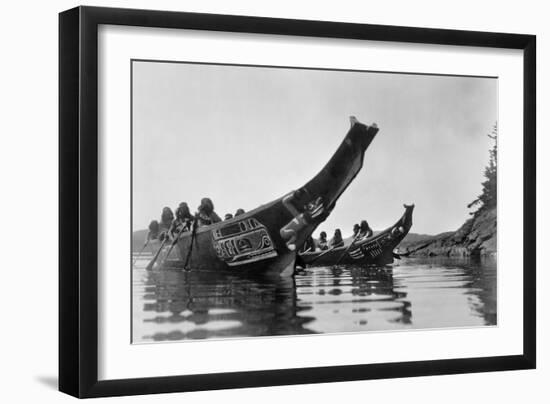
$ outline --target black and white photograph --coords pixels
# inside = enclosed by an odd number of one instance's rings
[[[133,59],[130,64],[131,76],[131,252],[128,259],[132,282],[131,341],[136,344],[217,339],[292,336],[307,334],[366,333],[402,331],[424,329],[498,327],[497,268],[498,77],[424,74],[419,73],[325,69],[297,67],[203,63],[181,60]]]
[[[110,403],[334,404],[343,401],[413,404],[509,403],[548,395],[550,322],[545,311],[550,305],[550,272],[546,268],[545,246],[550,243],[550,200],[549,117],[550,24],[543,2],[399,0],[378,3],[343,0],[339,2],[224,0],[147,1],[97,0],[84,5],[73,1],[46,2],[32,1],[3,3],[2,126],[3,302],[1,357],[3,403],[70,403],[77,399],[108,398]]]

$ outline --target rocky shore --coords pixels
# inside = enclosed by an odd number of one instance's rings
[[[399,252],[407,255],[407,251],[411,256],[444,256],[453,257],[486,256],[496,255],[497,247],[497,219],[496,208],[484,210],[477,213],[471,218],[466,221],[457,231],[439,234],[440,235],[430,236],[414,234],[409,234],[399,246]]]

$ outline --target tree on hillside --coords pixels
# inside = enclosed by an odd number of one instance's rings
[[[483,211],[496,207],[497,201],[497,134],[498,130],[497,123],[495,123],[490,134],[486,135],[494,141],[493,147],[489,150],[490,156],[488,167],[486,166],[484,174],[485,180],[482,184],[482,193],[466,207],[471,208],[477,207],[477,210],[470,214],[475,215]]]

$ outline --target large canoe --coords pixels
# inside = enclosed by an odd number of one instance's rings
[[[325,220],[334,208],[337,201],[362,168],[365,152],[379,130],[376,125],[368,126],[351,117],[351,127],[333,156],[319,173],[302,187],[283,196],[235,218],[198,228],[195,233],[188,232],[181,235],[167,262],[171,267],[177,265],[196,270],[228,270],[234,272],[244,272],[248,274],[273,273],[284,275],[292,275],[295,267],[296,253],[317,226]],[[288,235],[293,235],[293,242],[289,245]],[[164,259],[161,254],[157,261],[161,263]]]
[[[392,226],[381,232],[368,238],[356,241],[350,249],[351,240],[343,246],[338,248],[327,250],[318,250],[314,252],[301,253],[300,257],[303,263],[307,266],[327,266],[339,264],[348,264],[364,266],[374,265],[379,266],[391,264],[394,260],[394,250],[408,233],[412,225],[412,216],[414,205],[404,205],[405,211],[401,218]]]

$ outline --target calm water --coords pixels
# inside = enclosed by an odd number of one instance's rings
[[[171,270],[148,272],[143,269],[149,259],[138,259],[133,273],[133,342],[153,342],[197,339],[343,332],[356,332],[424,328],[483,326],[496,324],[496,262],[492,259],[477,260],[459,259],[420,259],[408,258],[396,263],[391,267],[368,269],[347,266],[310,268],[290,279],[247,278],[210,272],[187,272]]]

